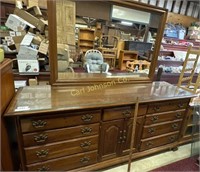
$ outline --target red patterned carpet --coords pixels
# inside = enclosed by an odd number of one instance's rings
[[[153,170],[150,172],[167,172],[176,171],[191,172],[200,171],[200,169],[198,165],[197,164],[197,157],[189,157],[191,158],[187,158],[173,163],[159,168]]]

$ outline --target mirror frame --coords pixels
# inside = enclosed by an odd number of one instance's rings
[[[49,53],[50,75],[50,84],[54,86],[62,86],[67,85],[65,86],[84,85],[88,85],[96,83],[108,82],[112,80],[117,80],[117,78],[99,78],[98,80],[94,80],[91,78],[86,79],[88,80],[78,80],[74,79],[66,80],[59,80],[58,77],[57,53],[57,36],[56,9],[56,1],[54,0],[48,0],[47,2],[48,18],[48,22],[49,28],[48,26],[49,36]],[[111,3],[113,5],[123,6],[123,7],[136,9],[137,10],[141,10],[147,12],[159,14],[160,18],[157,34],[153,52],[151,64],[148,76],[147,78],[139,78],[129,77],[128,83],[139,83],[152,82],[154,77],[155,70],[157,65],[157,61],[159,53],[164,30],[168,12],[168,10],[166,9],[142,3],[129,0],[124,1],[122,0],[109,0],[105,2],[107,3]]]

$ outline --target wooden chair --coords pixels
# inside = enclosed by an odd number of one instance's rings
[[[178,85],[180,87],[191,92],[196,93],[198,89],[200,86],[200,71],[197,78],[197,79],[195,83],[193,83],[193,79],[195,72],[196,67],[197,69],[197,64],[199,60],[200,52],[200,48],[196,49],[194,49],[191,45],[188,49],[186,56],[181,73],[179,78]],[[186,71],[189,75],[190,76],[185,76]],[[188,66],[189,62],[190,64],[191,63],[189,68]],[[191,56],[192,54],[192,58]]]
[[[131,71],[132,72],[136,70],[136,68],[139,70],[149,69],[150,67],[150,65],[151,63],[145,60],[133,60],[135,61],[130,62],[132,61],[127,61],[126,63],[126,67],[127,71]]]
[[[115,66],[116,59],[118,50],[117,48],[118,42],[118,37],[108,35],[104,35],[102,36],[101,36],[99,44],[99,48],[98,48],[101,52],[106,62],[107,60],[108,64],[109,62],[110,68],[114,68]]]

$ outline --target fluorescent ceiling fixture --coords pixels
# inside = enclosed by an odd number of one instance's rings
[[[117,19],[125,20],[130,21],[132,21],[136,23],[140,23],[149,24],[150,18],[151,13],[150,15],[150,13],[137,10],[131,9],[132,8],[127,8],[119,6],[113,5],[112,14],[112,18]]]
[[[132,22],[122,21],[121,20],[121,24],[129,26],[132,26],[134,24]]]

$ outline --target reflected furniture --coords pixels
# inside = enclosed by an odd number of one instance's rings
[[[100,45],[98,49],[100,50],[106,62],[108,62],[110,66],[110,68],[115,68],[115,64],[117,56],[118,51],[117,46],[118,48],[118,38],[116,36],[104,35],[102,37],[101,35],[100,41]]]
[[[140,158],[179,146],[179,141],[182,137],[181,133],[185,128],[185,121],[187,118],[187,110],[190,100],[195,95],[165,82],[157,82],[142,84],[119,84],[125,82],[125,78],[121,78],[116,82],[79,87],[65,87],[35,86],[25,87],[18,91],[8,108],[5,114],[5,118],[12,119],[15,123],[19,149],[21,166],[23,171],[66,171],[70,170],[85,171],[89,171],[100,170],[104,168],[123,163],[128,162],[133,114],[137,97],[139,97],[139,106],[133,150],[133,159]]]
[[[94,33],[95,31],[89,28],[80,28],[79,31],[78,45],[81,50],[84,53],[82,54],[86,53],[87,50],[95,48],[94,47],[95,35]]]
[[[130,61],[130,62],[138,59],[138,51],[134,51],[120,50],[119,61],[119,69],[122,70],[126,70],[126,62],[129,61]]]
[[[107,73],[109,69],[109,65],[106,63],[104,63],[104,59],[102,54],[99,50],[91,49],[92,50],[88,50],[85,54],[85,59],[84,57],[85,63],[85,65],[84,63],[87,72],[90,73]]]
[[[126,70],[130,71],[134,71],[139,72],[140,70],[140,72],[145,70],[149,70],[150,66],[151,63],[145,60],[133,60],[135,61],[130,62],[132,61],[127,61],[126,64]]]

